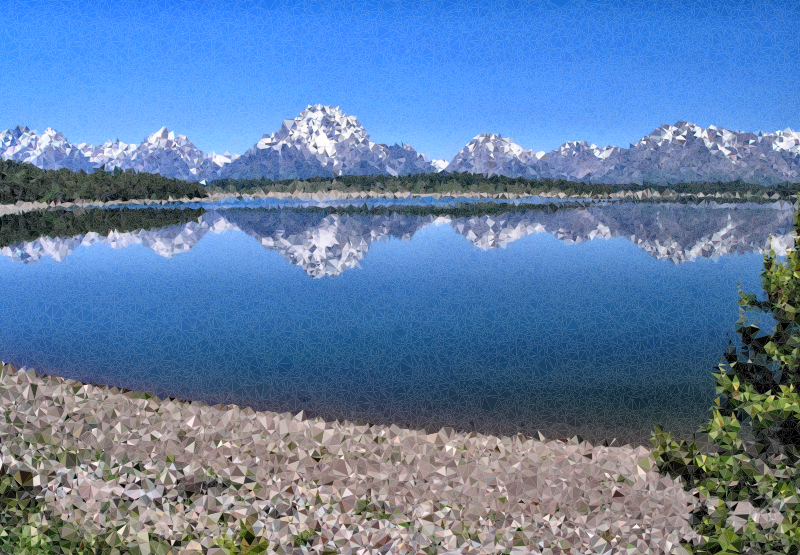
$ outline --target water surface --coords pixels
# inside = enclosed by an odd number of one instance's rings
[[[734,333],[738,281],[746,291],[760,292],[761,253],[772,232],[787,240],[792,210],[621,204],[554,211],[530,210],[465,217],[398,212],[351,214],[309,210],[218,209],[186,224],[98,236],[90,233],[5,246],[0,268],[0,360],[83,381],[152,391],[162,396],[247,405],[259,410],[306,412],[312,416],[434,429],[445,426],[498,434],[523,433],[646,442],[655,421],[681,434],[698,428],[715,396],[711,372]]]

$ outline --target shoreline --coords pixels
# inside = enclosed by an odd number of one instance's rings
[[[690,512],[702,503],[677,480],[658,474],[649,448],[593,446],[587,442],[540,440],[522,435],[503,437],[441,429],[439,433],[309,419],[303,414],[259,412],[234,406],[167,400],[106,386],[94,386],[5,365],[0,372],[2,475],[22,476],[46,510],[62,516],[78,534],[105,537],[116,529],[124,546],[164,541],[175,554],[207,553],[214,543],[239,535],[243,525],[272,549],[286,551],[303,533],[308,541],[306,552],[351,553],[364,548],[413,553],[543,553],[549,547],[585,551],[598,548],[645,553],[672,553],[680,541],[698,540],[689,523]]]
[[[776,193],[770,196],[765,193],[759,196],[725,193],[703,194],[669,192],[670,194],[651,189],[645,189],[636,191],[622,191],[618,193],[587,195],[574,194],[569,196],[562,192],[551,192],[538,194],[453,192],[435,193],[398,193],[370,191],[352,192],[335,190],[326,192],[311,193],[300,191],[288,192],[260,191],[253,193],[211,193],[206,197],[183,198],[162,200],[138,199],[123,201],[97,201],[77,199],[76,201],[60,203],[28,202],[19,201],[14,204],[0,204],[0,216],[14,215],[51,208],[93,208],[124,207],[131,204],[142,205],[163,205],[177,203],[187,204],[192,203],[215,202],[228,199],[267,199],[290,200],[306,199],[310,201],[323,202],[336,200],[393,199],[403,199],[418,200],[424,198],[432,198],[437,200],[445,198],[455,199],[460,198],[493,200],[519,200],[537,197],[541,198],[587,200],[593,199],[670,200],[682,198],[739,200],[745,202],[751,202],[755,199],[780,203],[785,203],[791,207],[798,208],[798,195],[794,195],[795,199],[781,197]]]
[[[656,423],[661,424],[677,438],[688,439],[708,420],[711,412],[645,413],[618,413],[613,423],[605,413],[605,419],[590,418],[588,409],[584,416],[574,415],[571,422],[547,412],[527,416],[523,422],[507,414],[497,414],[471,410],[467,407],[463,410],[444,409],[440,406],[436,411],[419,407],[392,405],[369,406],[366,410],[361,404],[343,401],[332,404],[309,398],[304,394],[299,397],[285,392],[265,398],[256,398],[229,391],[211,396],[200,390],[188,392],[169,389],[154,390],[152,382],[127,380],[122,385],[109,376],[94,376],[80,372],[60,372],[52,368],[48,371],[37,369],[36,373],[41,376],[70,380],[100,388],[144,392],[162,402],[199,403],[206,406],[229,410],[234,408],[279,414],[291,418],[313,419],[319,418],[329,423],[338,422],[349,425],[394,427],[415,432],[436,433],[445,428],[461,433],[476,433],[501,437],[512,437],[520,435],[545,441],[585,441],[594,445],[644,447],[652,450],[651,436]],[[709,408],[714,400],[709,400]]]

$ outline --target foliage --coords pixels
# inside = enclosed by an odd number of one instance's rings
[[[356,192],[372,191],[389,192],[409,192],[417,194],[454,192],[536,194],[547,192],[564,192],[568,196],[573,194],[586,195],[599,195],[647,189],[693,194],[714,192],[748,195],[778,194],[782,198],[789,198],[800,192],[800,183],[788,183],[771,186],[745,183],[741,181],[708,183],[683,183],[665,186],[648,183],[641,184],[609,185],[567,181],[560,179],[533,179],[495,175],[487,178],[480,174],[460,173],[430,173],[394,177],[388,176],[357,176],[345,175],[334,178],[318,178],[304,180],[290,179],[273,181],[262,178],[258,180],[239,180],[225,179],[212,182],[205,188],[210,192],[246,193],[260,191],[288,192],[301,191],[310,193],[327,192],[334,190]]]
[[[118,534],[104,535],[87,534],[74,524],[66,521],[60,515],[49,510],[41,499],[43,487],[32,484],[32,472],[19,472],[12,476],[0,468],[0,555],[119,555],[166,554],[176,549],[158,535],[148,531],[145,539],[139,533],[135,540],[125,543]],[[239,555],[261,555],[267,552],[269,545],[265,539],[253,535],[253,517],[248,520],[240,521],[240,534],[234,539],[227,537],[213,537],[213,544],[228,549],[228,553]],[[54,446],[49,451],[48,456],[62,459],[72,457],[72,463],[81,459],[81,454]],[[214,474],[209,472],[196,492],[187,491],[188,495],[205,495],[206,491],[218,483]],[[106,459],[107,455],[102,451],[95,451],[90,459],[94,461]],[[192,534],[184,538],[184,543],[200,538]]]
[[[735,323],[742,345],[738,347],[730,344],[714,374],[720,396],[704,429],[691,440],[677,440],[657,426],[651,441],[656,447],[654,455],[661,471],[684,479],[687,488],[695,488],[703,503],[701,508],[692,515],[692,524],[703,538],[703,544],[688,547],[696,553],[799,553],[800,548],[800,375],[800,257],[796,249],[788,249],[786,264],[779,261],[772,250],[764,256],[764,269],[761,274],[766,300],[760,302],[754,294],[745,294],[739,289],[740,319]],[[745,309],[769,313],[776,324],[770,334],[745,319]],[[750,512],[779,511],[779,523],[757,523]],[[794,216],[794,229],[800,235],[800,210]]]
[[[45,504],[40,498],[42,494],[41,487],[33,484],[33,473],[21,471],[12,476],[5,472],[5,468],[0,468],[0,555],[49,555],[53,554],[74,555],[121,555],[125,553],[134,553],[137,549],[122,545],[119,541],[113,547],[104,537],[82,534],[70,523],[63,520],[60,515],[48,511]],[[75,461],[79,458],[79,454],[58,449],[53,449],[50,456],[72,457]],[[105,455],[98,451],[91,458],[96,461],[103,459]],[[150,545],[159,542],[159,538],[153,534],[149,534]]]
[[[395,177],[378,175],[344,175],[333,178],[318,177],[305,180],[223,179],[214,181],[204,187],[199,183],[164,177],[160,175],[116,168],[113,172],[106,171],[104,166],[88,175],[85,171],[75,172],[68,169],[44,170],[31,164],[0,159],[0,204],[12,204],[18,202],[72,202],[78,199],[101,201],[122,201],[138,199],[165,200],[169,198],[205,198],[211,193],[295,192],[300,191],[310,193],[333,191],[363,192],[367,191],[424,194],[454,192],[531,194],[560,193],[590,196],[648,189],[692,194],[705,193],[739,193],[741,197],[761,202],[765,193],[785,199],[792,198],[800,192],[800,183],[788,183],[767,186],[742,182],[682,183],[666,186],[651,183],[612,185],[568,181],[560,179],[533,179],[495,175],[488,178],[480,174],[460,173],[438,173],[416,174]],[[678,202],[688,202],[680,197]]]
[[[188,182],[149,173],[136,173],[131,170],[107,172],[103,167],[89,174],[82,170],[77,172],[64,168],[57,170],[44,170],[28,163],[21,163],[10,160],[0,160],[0,204],[13,204],[19,201],[26,202],[72,202],[78,199],[102,201],[123,201],[137,199],[166,200],[171,196],[175,199],[182,198],[203,198],[207,196],[205,191],[198,183]]]

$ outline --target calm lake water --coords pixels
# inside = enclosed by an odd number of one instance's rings
[[[759,275],[769,234],[789,234],[793,210],[626,204],[556,210],[493,211],[487,215],[448,216],[444,210],[374,214],[228,207],[210,211],[187,224],[115,234],[88,234],[5,245],[0,267],[0,360],[61,376],[211,403],[233,403],[280,412],[305,410],[309,416],[434,429],[444,426],[498,434],[542,432],[545,436],[646,442],[655,421],[678,433],[693,431],[704,421],[715,396],[711,372],[734,333],[738,316],[737,283],[762,298]]]

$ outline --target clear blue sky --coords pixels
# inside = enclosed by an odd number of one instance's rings
[[[50,125],[72,141],[98,144],[113,138],[136,143],[162,126],[186,135],[203,151],[242,153],[312,103],[339,105],[346,114],[357,116],[375,143],[405,142],[435,158],[451,159],[471,138],[482,132],[503,133],[525,148],[548,151],[570,140],[627,146],[660,125],[680,120],[750,131],[800,128],[800,1],[561,0],[476,2],[358,1],[296,2],[156,1],[56,2],[0,0],[0,130],[23,124],[41,133]]]

